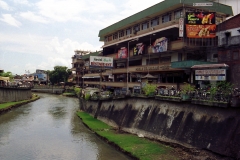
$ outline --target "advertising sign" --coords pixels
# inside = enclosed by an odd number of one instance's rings
[[[213,3],[209,2],[210,3],[193,3],[193,6],[213,6]]]
[[[123,47],[119,50],[118,51],[117,58],[119,59],[123,59],[128,57],[128,52],[126,47]]]
[[[206,81],[204,80],[211,81],[225,81],[226,79],[226,69],[211,69],[207,70],[195,70],[195,80],[199,80]]]
[[[111,57],[93,56],[90,56],[90,66],[91,68],[96,67],[109,68],[113,68],[113,58]]]
[[[184,31],[184,18],[179,18],[179,37],[183,37]]]
[[[154,43],[153,44],[152,49],[152,53],[156,53],[163,52],[167,51],[168,39],[165,37],[160,38],[156,39]]]
[[[134,46],[133,55],[135,56],[144,54],[144,44],[143,43],[139,43],[135,45],[137,46],[135,48]]]
[[[186,25],[186,33],[188,38],[212,38],[216,37],[216,26],[215,24],[213,25]]]
[[[207,25],[214,24],[215,24],[215,12],[186,12],[186,24],[198,25],[202,25],[209,24]]]

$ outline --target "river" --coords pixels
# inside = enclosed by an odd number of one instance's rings
[[[109,160],[113,159],[116,160],[129,160],[129,158],[103,141],[83,125],[80,119],[76,116],[76,112],[79,108],[79,102],[77,98],[71,98],[58,95],[44,94],[39,94],[41,98],[37,101],[26,104],[11,111],[0,115],[0,159],[3,160]]]

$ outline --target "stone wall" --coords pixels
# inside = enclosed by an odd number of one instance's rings
[[[82,101],[80,104],[80,108],[108,124],[112,126],[120,128],[125,131],[135,134],[142,134],[147,137],[167,142],[180,144],[186,147],[195,147],[210,150],[219,154],[229,156],[229,157],[240,158],[240,109],[236,108],[224,108],[196,105],[189,103],[170,102],[153,99],[129,98],[130,99],[105,101]]]
[[[0,87],[0,103],[11,102],[25,100],[30,99],[32,95],[31,89],[29,88],[10,88]]]

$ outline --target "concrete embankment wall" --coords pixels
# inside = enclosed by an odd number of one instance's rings
[[[17,101],[26,100],[31,98],[32,94],[31,89],[29,88],[0,88],[0,103],[10,102]]]
[[[83,99],[79,107],[83,110],[89,113],[108,124],[112,126],[119,127],[123,130],[135,134],[142,134],[147,137],[167,142],[176,143],[188,147],[193,147],[207,149],[219,154],[235,158],[240,158],[240,109],[236,108],[223,108],[206,106],[196,105],[189,103],[169,102],[152,99],[132,98],[127,99],[106,101],[84,101]]]

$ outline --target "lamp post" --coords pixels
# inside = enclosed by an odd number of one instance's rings
[[[134,39],[133,39],[129,41],[128,42],[128,51],[127,64],[127,94],[129,90],[128,77],[129,79],[128,73],[129,75],[129,59],[130,55],[129,50],[129,43],[135,41],[139,40],[138,39],[138,38]]]

